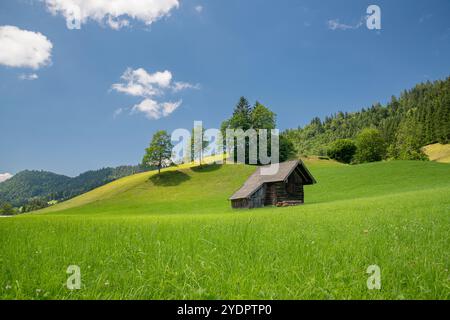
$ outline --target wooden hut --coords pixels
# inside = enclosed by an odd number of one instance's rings
[[[284,162],[279,164],[279,169],[277,173],[273,175],[262,175],[261,172],[262,167],[259,167],[249,178],[241,188],[230,197],[232,208],[255,208],[269,205],[284,206],[296,205],[304,203],[304,185],[309,185],[317,183],[302,161],[295,160]]]

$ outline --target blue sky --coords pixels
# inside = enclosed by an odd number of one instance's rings
[[[81,3],[85,0],[8,0],[0,2],[0,26],[12,26],[43,35],[51,46],[51,56],[45,61],[13,63],[21,56],[15,52],[11,57],[3,55],[0,36],[0,174],[9,173],[14,174],[25,169],[42,169],[73,176],[90,169],[138,163],[153,133],[161,129],[192,128],[194,120],[203,120],[205,127],[218,127],[221,121],[229,117],[240,96],[244,95],[253,103],[256,99],[277,112],[279,129],[303,126],[316,116],[323,117],[339,110],[354,111],[378,101],[384,103],[390,97],[423,81],[441,79],[450,75],[450,2],[446,0],[414,1],[364,1],[236,0],[218,1],[178,0],[144,0],[167,10],[156,16],[139,12],[140,8],[128,8],[135,18],[125,14],[118,18],[87,16],[80,29],[68,29],[63,10],[50,11],[49,3]],[[154,80],[146,89],[160,89],[160,94],[131,95],[114,89],[113,85],[122,84],[122,88],[130,88],[130,80],[120,79],[129,67],[130,72],[141,69]],[[368,30],[362,20],[370,3],[381,7],[381,30]],[[131,109],[146,100],[156,101],[159,112],[156,120],[138,108]],[[167,71],[173,76],[170,84],[163,84],[155,73]],[[163,103],[181,103],[176,109],[163,112]],[[186,84],[185,90],[175,90],[175,83]],[[116,28],[125,19],[129,25]]]

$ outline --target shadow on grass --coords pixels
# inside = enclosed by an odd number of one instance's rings
[[[191,179],[191,177],[185,173],[180,171],[169,171],[167,172],[163,172],[159,174],[157,174],[153,176],[149,179],[154,185],[159,186],[176,186]]]
[[[215,171],[220,169],[222,166],[223,165],[215,164],[204,164],[201,166],[192,167],[191,170],[198,173],[209,172]]]

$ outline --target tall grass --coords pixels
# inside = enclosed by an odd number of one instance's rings
[[[244,166],[207,167],[201,170],[183,169],[178,173],[166,175],[164,181],[147,174],[129,177],[92,194],[73,200],[70,209],[66,204],[41,213],[0,220],[0,299],[299,299],[450,299],[449,265],[450,241],[450,165],[416,162],[391,162],[357,166],[324,166],[311,164],[311,171],[320,183],[306,190],[307,205],[298,207],[232,211],[226,199],[254,169]],[[80,265],[83,289],[71,291],[66,286],[68,265]],[[381,268],[382,290],[368,290],[366,268],[374,263]]]

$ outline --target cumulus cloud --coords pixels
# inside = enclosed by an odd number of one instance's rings
[[[203,6],[201,5],[197,5],[195,8],[195,10],[199,13],[201,13],[203,10]]]
[[[146,98],[140,103],[134,106],[132,109],[133,112],[141,112],[145,114],[147,118],[156,120],[168,116],[178,108],[183,102],[180,100],[176,102],[165,102],[161,103],[156,101],[149,98]]]
[[[82,24],[90,20],[96,21],[103,24],[103,23],[114,29],[119,29],[130,24],[129,19],[137,20],[149,25],[162,18],[169,15],[172,10],[179,7],[179,0],[44,0],[47,7],[53,15],[59,14],[65,17],[68,27],[75,22]]]
[[[19,75],[19,79],[22,80],[28,80],[30,81],[35,80],[39,78],[37,74],[33,73],[31,74],[23,74]]]
[[[53,46],[51,42],[42,34],[38,32],[29,31],[20,29],[14,26],[0,26],[0,64],[11,67],[17,67],[37,69],[43,66],[48,65],[51,61],[51,53]]]
[[[121,77],[124,83],[113,84],[112,88],[117,91],[128,94],[128,95],[145,97],[150,96],[161,95],[163,90],[164,89],[170,86],[172,79],[172,74],[168,71],[158,72],[151,74],[141,68],[134,70],[129,67]]]
[[[9,173],[3,173],[1,174],[0,175],[0,183],[5,181],[13,177],[13,175]]]
[[[367,18],[366,17],[362,17],[358,23],[354,25],[344,24],[346,23],[340,23],[339,19],[332,19],[327,21],[327,25],[330,30],[345,30],[358,29],[363,25]]]
[[[121,77],[122,82],[113,84],[112,90],[132,96],[144,98],[142,102],[132,107],[132,112],[139,112],[143,113],[150,119],[158,119],[169,116],[172,113],[182,104],[182,100],[177,100],[176,102],[158,101],[170,92],[177,93],[183,90],[192,89],[200,89],[198,84],[191,84],[186,82],[174,81],[172,73],[168,70],[151,73],[142,68],[134,69],[128,68]],[[123,111],[121,110],[119,114]]]

